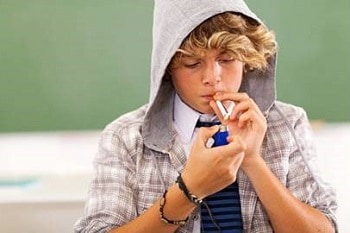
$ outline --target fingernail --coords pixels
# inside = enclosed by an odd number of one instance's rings
[[[206,147],[209,148],[210,148],[214,145],[215,141],[213,138],[209,138],[206,143]]]

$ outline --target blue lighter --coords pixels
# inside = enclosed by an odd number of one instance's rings
[[[208,148],[215,147],[228,144],[227,137],[228,137],[228,133],[227,126],[221,125],[219,125],[219,131],[214,134],[213,137],[209,138],[207,142],[206,143],[206,147]]]
[[[219,131],[213,135],[214,142],[213,147],[224,145],[228,144],[227,137],[228,137],[228,133],[227,126],[221,125],[220,126]]]

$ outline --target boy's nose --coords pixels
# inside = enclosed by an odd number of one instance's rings
[[[221,69],[220,65],[216,62],[207,65],[204,70],[203,77],[203,83],[206,85],[214,85],[221,81]]]

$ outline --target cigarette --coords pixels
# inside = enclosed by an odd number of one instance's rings
[[[226,110],[223,105],[221,101],[220,100],[216,100],[216,103],[223,117],[224,115],[224,118],[227,113]]]
[[[224,115],[224,119],[227,120],[228,120],[233,111],[234,107],[235,107],[235,103],[232,101],[231,100],[230,104],[227,109],[226,115]]]
[[[226,108],[225,108],[220,100],[216,100],[216,103],[221,113],[224,118],[224,120],[228,120],[233,111],[234,107],[235,107],[235,103],[232,101],[230,101],[230,103],[226,111]]]

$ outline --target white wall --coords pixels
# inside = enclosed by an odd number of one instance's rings
[[[73,232],[73,226],[76,220],[82,215],[89,183],[92,177],[92,160],[97,148],[98,132],[58,132],[50,133],[6,134],[0,135],[0,232],[7,233],[28,232],[39,233],[43,232],[58,233]]]
[[[318,151],[319,160],[319,166],[326,181],[329,181],[336,190],[338,199],[338,220],[340,228],[340,233],[346,233],[350,232],[350,224],[349,220],[350,212],[350,203],[347,199],[350,194],[350,187],[349,183],[350,177],[350,124],[332,124],[324,125],[315,126],[315,139]]]
[[[99,132],[56,132],[50,133],[4,134],[0,135],[0,232],[12,233],[23,232],[42,233],[40,232],[61,233],[72,232],[74,222],[82,215],[89,182],[92,176],[92,160],[97,148],[97,141]],[[350,140],[350,124],[324,124],[315,126],[315,138],[319,154],[319,166],[325,177],[336,189],[338,194],[339,208],[338,216],[340,228],[340,232],[345,233],[350,232],[350,224],[347,220],[350,215],[350,204],[346,198],[350,193],[348,182],[350,178],[350,152],[349,148]]]

